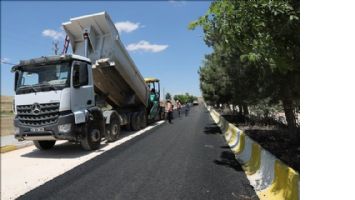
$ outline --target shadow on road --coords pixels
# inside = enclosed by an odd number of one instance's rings
[[[220,156],[220,160],[214,160],[214,162],[215,164],[224,166],[229,167],[237,171],[243,171],[240,164],[237,161],[233,152],[229,151],[223,151]]]
[[[220,129],[217,125],[218,124],[213,123],[211,124],[210,124],[204,128],[204,133],[207,134],[222,134],[221,130]]]
[[[55,145],[52,149],[44,151],[36,149],[26,154],[21,155],[21,157],[34,158],[76,158],[84,156],[93,152],[99,152],[104,150],[99,149],[95,151],[87,151],[82,149],[80,145],[81,144],[76,144],[68,142],[66,142],[61,144]],[[101,144],[100,148],[103,148],[109,144],[106,143],[102,143],[104,144]]]
[[[43,151],[41,150],[35,149],[31,152],[21,155],[21,157],[34,158],[78,158],[94,152],[100,152],[105,151],[101,149],[105,147],[109,144],[105,141],[102,141],[101,144],[100,149],[93,151],[87,151],[82,149],[80,144],[70,143],[72,142],[66,142],[58,144],[55,145],[52,149]],[[127,131],[123,131],[120,135],[118,139],[119,140],[123,138],[132,134],[136,133],[137,132]]]

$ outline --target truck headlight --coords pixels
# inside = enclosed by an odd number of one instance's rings
[[[59,132],[66,133],[70,131],[71,129],[71,124],[69,123],[67,124],[63,124],[58,126],[58,128]]]
[[[20,132],[20,128],[19,127],[15,127],[15,134],[19,134]]]

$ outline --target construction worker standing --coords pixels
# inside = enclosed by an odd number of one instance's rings
[[[176,101],[178,113],[178,114],[180,118],[181,110],[181,104],[179,100]]]
[[[187,116],[190,109],[189,103],[186,103],[185,108],[185,116]]]
[[[173,106],[170,100],[167,100],[165,108],[165,112],[167,113],[167,118],[170,124],[171,123],[173,122],[171,121],[172,119]]]

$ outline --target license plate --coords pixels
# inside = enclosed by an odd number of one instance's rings
[[[30,131],[33,132],[43,132],[44,130],[44,128],[42,127],[39,127],[35,128],[30,128]]]

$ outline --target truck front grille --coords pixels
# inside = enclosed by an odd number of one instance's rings
[[[57,122],[59,115],[59,103],[48,103],[42,104],[34,103],[36,104],[27,105],[23,105],[17,106],[17,118],[22,125],[33,126],[40,126],[52,124]]]

